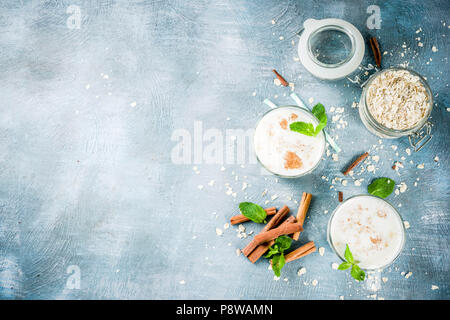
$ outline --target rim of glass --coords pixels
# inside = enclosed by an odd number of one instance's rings
[[[351,60],[355,53],[355,40],[353,35],[350,30],[344,27],[332,24],[334,25],[326,25],[319,28],[312,33],[309,37],[307,41],[308,45],[308,54],[313,61],[317,64],[324,67],[329,68],[335,68],[341,66]],[[341,32],[348,36],[351,42],[351,51],[347,57],[343,60],[335,64],[327,64],[320,61],[313,55],[312,48],[311,39],[319,33],[328,30],[336,30]]]
[[[367,116],[372,123],[376,129],[386,132],[391,133],[395,133],[403,136],[417,131],[419,129],[426,123],[431,114],[433,107],[433,97],[431,89],[424,77],[418,73],[413,70],[406,68],[396,66],[398,67],[392,67],[381,70],[373,74],[368,80],[364,87],[362,95],[363,95],[366,112]],[[415,126],[406,129],[400,130],[389,128],[383,125],[376,120],[372,115],[369,109],[369,106],[367,102],[367,95],[370,85],[375,78],[385,72],[393,70],[405,70],[418,77],[420,81],[424,86],[429,98],[429,107],[425,116]]]
[[[321,162],[326,149],[326,145],[325,136],[322,129],[321,135],[322,137],[322,150],[320,158],[317,162],[312,168],[305,172],[297,175],[291,176],[286,176],[272,171],[267,168],[258,157],[258,153],[256,151],[256,145],[257,144],[253,143],[253,147],[256,158],[258,162],[263,168],[272,174],[282,178],[298,178],[306,175],[310,173],[316,169]],[[258,127],[262,119],[267,115],[272,112],[282,108],[293,108],[298,109],[303,112],[305,112],[310,115],[319,122],[312,112],[308,110],[298,106],[292,105],[283,105],[269,110],[263,114],[256,124],[253,137],[253,141],[255,141],[256,128]]]
[[[401,226],[402,234],[402,242],[395,257],[389,262],[382,266],[374,268],[361,268],[368,271],[373,271],[383,269],[392,264],[400,255],[403,250],[406,240],[406,233],[405,229],[404,222],[400,214],[391,203],[382,198],[373,195],[367,194],[359,194],[350,197],[338,205],[333,212],[330,217],[327,226],[327,240],[330,246],[334,252],[343,262],[346,261],[345,258],[340,255],[338,251],[333,244],[331,238],[330,230],[331,224],[335,215],[339,208],[340,208],[348,201],[354,198],[361,197],[371,197],[379,199],[383,201],[392,208],[400,222]]]

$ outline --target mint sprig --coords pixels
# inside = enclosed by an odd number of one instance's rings
[[[266,220],[267,215],[266,211],[260,206],[256,204],[249,202],[243,202],[239,204],[239,208],[241,213],[242,214],[250,220],[257,223],[266,223],[265,218]]]
[[[327,124],[327,116],[325,110],[325,108],[320,102],[313,107],[312,112],[319,121],[319,123],[315,129],[313,123],[307,123],[299,121],[291,123],[290,126],[291,131],[294,131],[305,135],[312,136],[316,136]]]
[[[351,266],[351,271],[350,273],[353,278],[359,281],[363,281],[365,278],[365,272],[357,265],[359,261],[354,260],[353,256],[349,248],[348,244],[346,244],[346,248],[344,256],[346,261],[340,264],[338,267],[339,270],[346,270],[350,268]]]
[[[384,178],[379,178],[374,180],[368,187],[368,192],[373,195],[383,198],[385,198],[390,195],[393,191],[395,187],[395,181],[389,178],[388,178],[382,177]]]
[[[292,241],[291,237],[284,235],[278,237],[272,247],[269,248],[269,252],[263,257],[269,258],[272,257],[272,269],[277,277],[280,277],[281,273],[281,270],[285,264],[284,251],[290,248]]]

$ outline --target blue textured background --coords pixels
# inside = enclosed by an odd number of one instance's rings
[[[449,185],[448,128],[449,124],[448,65],[450,2],[446,1],[176,1],[74,1],[1,1],[0,6],[0,298],[78,299],[83,298],[302,299],[376,298],[395,299],[450,299],[449,272]],[[365,192],[368,181],[379,176],[389,176],[408,185],[407,192],[388,198],[410,224],[403,253],[392,266],[363,283],[355,283],[347,273],[331,270],[331,263],[339,261],[326,242],[326,223],[337,202],[335,189],[330,190],[331,181],[355,156],[378,144],[378,138],[366,131],[352,102],[359,100],[360,89],[343,80],[334,82],[321,81],[308,74],[296,60],[297,31],[307,18],[316,18],[340,17],[354,24],[365,36],[376,35],[384,52],[383,66],[392,66],[408,61],[410,67],[427,77],[437,102],[432,114],[434,138],[425,150],[408,157],[399,177],[390,166],[404,154],[408,138],[383,142],[384,148],[373,153],[381,156],[375,173],[362,173],[363,185],[336,186],[347,196]],[[306,102],[311,97],[327,106],[345,107],[344,118],[349,124],[343,131],[330,121],[329,130],[343,148],[336,162],[327,157],[312,175],[291,181],[262,175],[258,164],[223,164],[195,164],[178,165],[171,162],[172,132],[184,128],[193,135],[194,120],[202,121],[204,130],[215,127],[224,135],[226,129],[250,129],[268,108],[262,102],[266,97],[278,104],[291,104],[288,89],[273,85],[273,67],[295,84],[295,90]],[[311,192],[314,197],[299,245],[311,239],[326,250],[323,257],[317,253],[287,265],[280,280],[275,282],[265,260],[253,265],[234,251],[248,242],[237,237],[233,226],[220,237],[214,231],[236,213],[238,203],[245,200],[261,203],[275,194],[279,197],[266,206],[287,204],[295,214],[302,190]],[[381,6],[381,30],[368,30],[366,9],[371,3]],[[66,24],[68,5],[79,5],[82,19],[80,29],[69,29]],[[68,266],[77,265],[81,272],[81,289],[71,289],[66,286]],[[226,195],[225,182],[236,190],[236,197]],[[299,267],[307,267],[307,274],[297,277]],[[246,223],[247,231],[260,228]],[[242,181],[251,185],[241,192]],[[373,61],[367,50],[365,63]],[[400,273],[413,272],[408,280]],[[416,168],[418,163],[425,163],[423,171]],[[264,189],[270,190],[265,198],[261,195]],[[380,277],[388,277],[387,283],[380,282]],[[319,280],[317,286],[310,285],[313,279]],[[418,36],[424,47],[418,47]]]

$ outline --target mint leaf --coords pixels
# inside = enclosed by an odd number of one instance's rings
[[[316,117],[319,121],[319,125],[316,127],[315,132],[315,137],[327,124],[327,118],[325,110],[325,108],[320,102],[313,107],[312,112]]]
[[[277,255],[272,258],[272,268],[274,272],[274,274],[278,277],[280,277],[281,273],[281,270],[285,264],[285,258],[283,253],[279,254],[281,255]]]
[[[249,202],[243,202],[239,204],[239,208],[241,213],[242,214],[250,220],[257,223],[262,223],[264,222],[267,215],[267,214],[264,209],[260,206],[256,204]]]
[[[341,263],[338,267],[339,270],[345,270],[351,267],[353,265],[349,262],[345,262]]]
[[[313,107],[312,112],[319,121],[319,123],[315,129],[313,123],[298,122],[294,122],[289,125],[291,130],[305,135],[312,136],[317,136],[322,129],[327,125],[327,118],[324,106],[320,102]]]
[[[352,264],[354,263],[354,260],[351,252],[349,248],[348,243],[346,246],[345,255],[344,253],[345,258],[347,261],[348,262]]]
[[[361,281],[365,279],[365,272],[362,270],[361,270],[359,266],[355,264],[354,263],[351,270],[351,274],[353,278],[359,281]]]
[[[382,177],[384,178],[379,178],[373,181],[368,187],[368,192],[373,195],[383,198],[385,198],[390,195],[393,191],[395,186],[395,181],[391,180],[393,179]]]
[[[283,236],[279,236],[275,241],[275,245],[278,245],[281,253],[285,251],[283,250],[289,249],[289,247],[290,247],[293,239],[285,235],[281,235]]]
[[[290,124],[290,128],[292,132],[293,131],[306,135],[310,136],[314,136],[314,127],[312,123],[298,122],[294,122]]]
[[[275,245],[269,248],[269,252],[263,257],[268,258],[276,254],[281,253],[277,244],[273,244]]]

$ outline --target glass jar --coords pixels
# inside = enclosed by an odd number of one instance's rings
[[[359,112],[361,120],[367,129],[374,134],[382,138],[394,139],[405,136],[409,136],[410,143],[415,151],[419,151],[424,145],[430,141],[432,137],[431,132],[431,124],[428,120],[432,110],[433,102],[433,98],[431,90],[425,79],[418,73],[405,68],[393,67],[392,68],[384,69],[375,73],[365,82],[359,103]],[[428,101],[428,109],[425,115],[417,124],[410,128],[402,130],[391,129],[384,126],[374,119],[369,110],[367,101],[368,91],[372,82],[379,76],[384,73],[393,70],[404,70],[409,72],[420,79],[421,84],[423,85],[427,93]]]
[[[308,117],[316,120],[313,126],[318,126],[319,122],[312,112],[298,106],[291,105],[287,105],[274,108],[266,112],[256,124],[254,136],[253,141],[254,151],[257,159],[261,166],[269,172],[273,174],[282,178],[298,178],[302,176],[306,175],[312,172],[317,168],[321,161],[325,152],[326,148],[325,136],[322,130],[315,138],[319,139],[320,147],[320,156],[317,161],[312,167],[305,171],[300,174],[294,175],[284,175],[273,171],[268,168],[261,160],[258,154],[257,147],[256,138],[257,130],[263,119],[274,112],[278,112],[283,109],[289,110],[293,110],[301,115],[302,114],[306,114]],[[293,133],[297,134],[301,135],[301,133]],[[300,117],[298,121],[301,121]],[[310,138],[312,137],[304,136],[306,137]]]
[[[401,235],[400,244],[392,259],[386,263],[382,265],[372,268],[364,268],[361,266],[362,269],[370,271],[380,270],[388,266],[394,262],[399,256],[404,246],[406,240],[404,223],[399,213],[390,203],[383,199],[378,197],[366,194],[361,194],[350,197],[343,202],[338,205],[331,215],[328,223],[327,230],[327,240],[330,246],[337,256],[344,262],[345,258],[337,249],[334,244],[331,233],[331,228],[332,224],[337,212],[347,203],[361,197],[369,198],[373,198],[377,201],[381,201],[390,208],[392,212],[394,212],[395,216],[398,220],[397,222],[401,231]],[[367,203],[367,200],[364,202]]]

